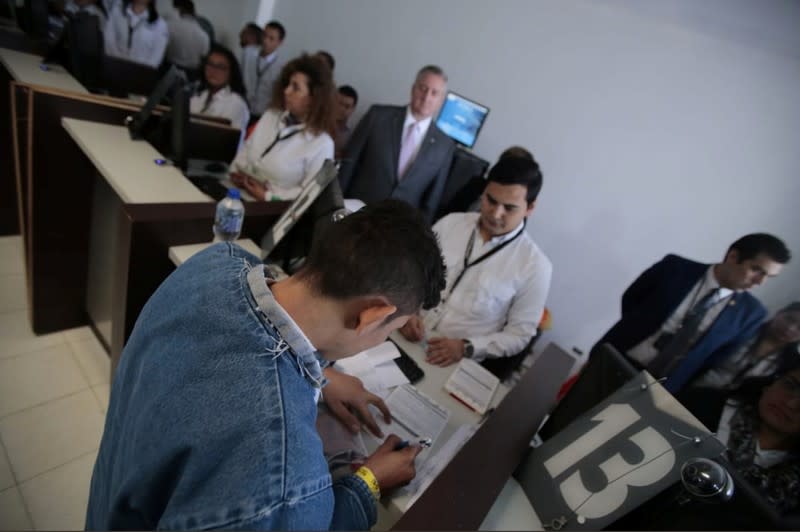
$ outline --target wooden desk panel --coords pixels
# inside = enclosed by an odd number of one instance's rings
[[[573,366],[574,358],[553,344],[549,344],[520,381],[506,396],[494,412],[457,454],[414,505],[395,523],[394,530],[477,530],[503,487],[529,449],[529,442],[545,417],[553,408],[559,388]]]

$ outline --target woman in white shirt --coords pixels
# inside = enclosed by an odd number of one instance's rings
[[[291,200],[297,197],[301,190],[301,185],[317,173],[325,160],[334,158],[334,143],[332,137],[335,127],[335,88],[330,70],[320,58],[305,54],[286,64],[274,85],[270,107],[262,116],[252,133],[232,162],[231,180],[238,186],[247,190],[252,196],[266,200]]]
[[[116,4],[109,15],[109,19],[105,31],[105,50],[106,54],[136,62],[157,68],[163,60],[169,37],[167,23],[158,15],[154,0],[123,0],[122,4]]]
[[[203,76],[199,93],[193,96],[190,101],[190,111],[195,114],[204,114],[228,119],[233,127],[245,130],[249,121],[249,112],[245,97],[245,92],[240,69],[237,60],[231,51],[220,45],[214,44],[202,63]]]

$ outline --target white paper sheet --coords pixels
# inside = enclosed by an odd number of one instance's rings
[[[405,508],[404,511],[414,504],[419,497],[452,459],[458,451],[477,429],[477,425],[462,425],[452,435],[436,454],[421,462],[418,461],[416,475],[412,482],[402,489],[402,493],[407,493],[411,495]]]
[[[442,407],[410,385],[406,384],[396,388],[385,401],[392,414],[392,424],[385,424],[382,418],[375,419],[385,436],[391,433],[398,435],[401,439],[413,442],[423,438],[430,438],[434,442],[446,425],[449,417],[449,411]]]

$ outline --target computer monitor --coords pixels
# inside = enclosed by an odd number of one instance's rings
[[[489,112],[489,108],[454,92],[450,91],[447,95],[436,122],[437,126],[446,134],[456,142],[468,148],[473,147]]]
[[[132,139],[145,139],[169,157],[173,165],[185,171],[187,166],[186,139],[190,115],[189,102],[195,84],[187,83],[186,78],[182,71],[173,65],[168,72],[159,82],[140,111],[135,115],[127,117],[126,121]],[[158,119],[153,116],[153,110],[167,95],[171,95],[171,106],[169,112],[163,115]]]

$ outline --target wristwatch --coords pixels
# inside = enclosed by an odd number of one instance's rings
[[[462,341],[464,345],[464,356],[465,356],[471,359],[474,354],[474,346],[469,339],[462,339]]]

